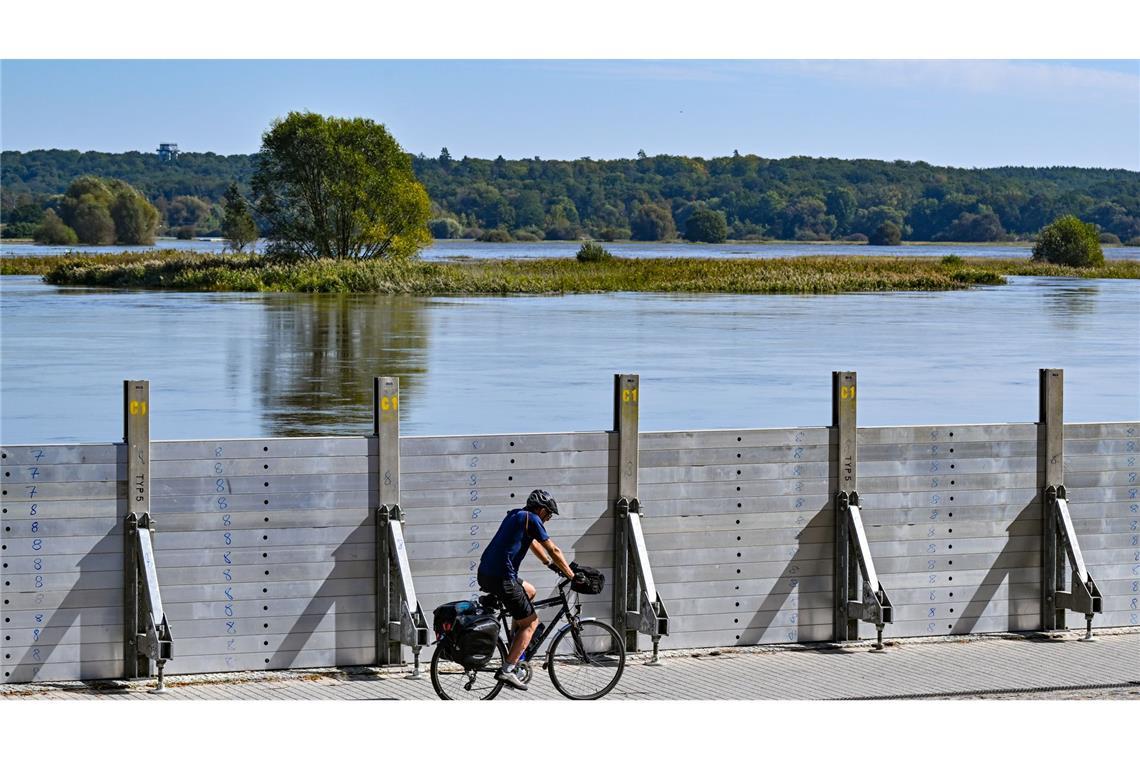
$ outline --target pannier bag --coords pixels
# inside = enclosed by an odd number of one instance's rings
[[[477,607],[472,601],[460,600],[447,603],[436,608],[433,612],[433,627],[437,641],[446,636],[451,632],[457,617],[477,613]]]
[[[494,656],[498,639],[499,624],[494,616],[486,614],[472,614],[457,616],[452,629],[453,642],[452,647],[453,659],[468,669],[482,668],[488,664]]]
[[[579,565],[575,561],[570,564],[571,569],[575,571],[575,574],[584,576],[584,582],[573,581],[571,584],[571,589],[576,592],[589,595],[601,593],[604,587],[605,577],[603,573],[593,568]]]

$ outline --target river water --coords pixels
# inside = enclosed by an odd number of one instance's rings
[[[95,442],[122,439],[121,384],[123,379],[150,379],[154,439],[367,434],[371,429],[371,377],[386,374],[401,376],[403,434],[468,434],[609,429],[613,373],[636,372],[642,377],[641,429],[646,430],[827,425],[830,420],[830,371],[859,371],[861,426],[1036,421],[1038,367],[1065,368],[1065,419],[1074,423],[1140,418],[1140,281],[1011,278],[1011,285],[954,292],[794,296],[623,294],[507,297],[427,297],[117,291],[52,287],[31,276],[0,278],[0,434],[5,443]]]
[[[928,244],[894,247],[842,244],[767,243],[741,243],[709,244],[616,242],[603,245],[615,255],[634,258],[669,257],[764,258],[818,255],[916,256],[937,257],[953,254],[963,256],[994,258],[1029,258],[1031,245],[990,245]],[[478,259],[573,257],[582,243],[567,241],[545,241],[534,243],[485,243],[467,240],[438,240],[420,253],[425,260],[443,260],[466,257]],[[84,246],[80,247],[42,246],[25,243],[0,243],[0,256],[30,256],[61,255],[71,251],[90,253],[140,252],[157,248],[163,250],[189,250],[202,253],[223,253],[225,241],[204,239],[188,241],[161,239],[153,246]],[[1111,247],[1104,250],[1107,259],[1140,259],[1140,247]]]

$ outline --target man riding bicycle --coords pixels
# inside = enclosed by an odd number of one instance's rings
[[[527,686],[515,672],[518,661],[537,630],[538,618],[532,603],[536,590],[533,585],[518,578],[518,568],[528,549],[549,568],[569,578],[574,578],[574,573],[561,551],[547,534],[545,523],[558,513],[557,502],[546,490],[536,489],[528,497],[525,508],[510,510],[482,555],[477,577],[479,587],[498,598],[512,618],[515,630],[506,662],[496,674],[496,678],[517,689],[526,690]]]

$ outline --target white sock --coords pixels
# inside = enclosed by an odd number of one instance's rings
[[[503,669],[505,673],[512,673],[515,669],[515,664],[507,663]]]

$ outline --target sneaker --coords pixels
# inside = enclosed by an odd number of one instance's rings
[[[507,672],[501,668],[496,673],[495,678],[505,683],[513,688],[524,691],[528,690],[527,684],[520,680],[516,672]]]

